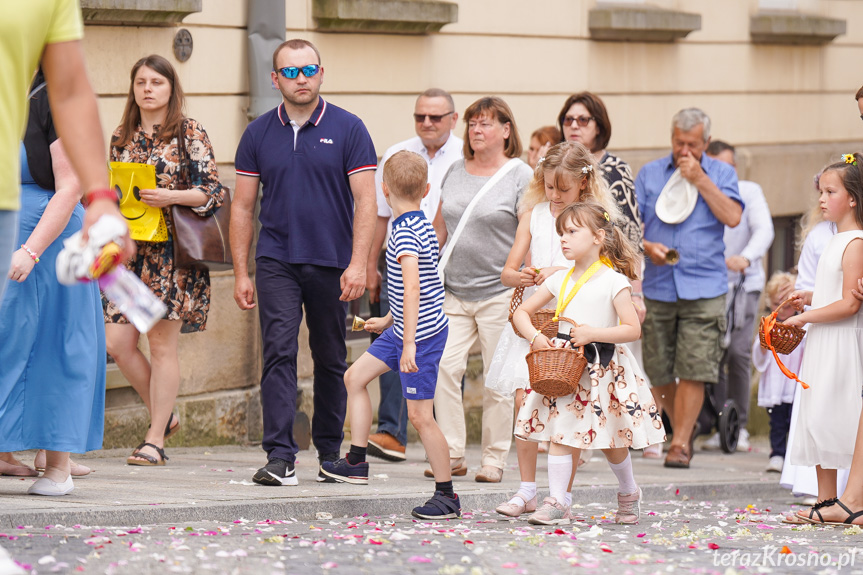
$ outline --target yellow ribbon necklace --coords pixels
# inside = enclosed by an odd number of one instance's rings
[[[559,297],[557,302],[555,314],[552,321],[557,322],[561,314],[584,284],[604,265],[611,268],[611,263],[608,259],[603,257],[592,264],[587,269],[579,278],[564,299]],[[564,295],[566,286],[574,270],[574,266],[567,273],[564,278],[561,288],[560,293]]]

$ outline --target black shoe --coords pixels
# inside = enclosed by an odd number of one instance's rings
[[[295,486],[299,484],[295,473],[294,464],[285,460],[277,458],[268,459],[267,465],[259,469],[252,478],[254,482],[262,485],[273,486],[279,486],[286,485]]]
[[[333,453],[321,454],[320,453],[318,457],[319,461],[319,471],[316,480],[323,483],[336,483],[337,481],[335,478],[327,476],[320,465],[321,464],[326,461],[331,462],[336,462],[339,458],[339,454],[336,452]]]
[[[329,478],[335,479],[338,482],[364,485],[368,483],[369,464],[364,461],[353,465],[348,462],[345,457],[334,462],[328,461],[322,461],[320,467],[322,473]]]

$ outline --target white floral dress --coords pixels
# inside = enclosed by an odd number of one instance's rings
[[[508,397],[512,396],[516,390],[529,387],[529,378],[527,365],[523,358],[530,351],[528,341],[517,335],[511,325],[507,325],[502,333],[494,353],[484,385]],[[531,240],[530,250],[532,266],[542,268],[554,266],[568,267],[572,264],[562,254],[560,240],[555,227],[555,218],[551,215],[550,202],[541,202],[532,209],[530,224]],[[523,301],[529,298],[537,289],[531,286],[524,289]],[[556,300],[552,300],[546,307],[553,307]]]
[[[666,435],[655,401],[639,366],[626,344],[615,344],[613,356],[607,366],[602,366],[598,359],[584,370],[577,393],[557,398],[548,398],[528,389],[518,413],[515,434],[519,438],[536,442],[549,441],[581,449],[600,449],[626,447],[639,449],[665,441]],[[580,289],[561,315],[581,324],[597,327],[614,327],[620,323],[613,305],[613,300],[620,291],[631,287],[626,277],[608,268],[602,268]],[[561,284],[567,271],[560,271],[544,283],[555,297],[560,297]],[[562,321],[559,332],[568,333],[571,326]],[[573,287],[574,280],[570,279],[566,287],[567,291]]]

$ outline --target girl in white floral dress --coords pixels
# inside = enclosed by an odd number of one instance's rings
[[[568,205],[575,202],[592,200],[602,204],[614,219],[619,215],[617,202],[610,192],[590,151],[579,142],[564,142],[551,147],[539,162],[529,188],[519,204],[519,224],[515,239],[501,276],[502,283],[508,287],[524,286],[523,298],[527,299],[540,286],[557,271],[569,269],[571,264],[563,255],[555,224],[556,216]],[[485,380],[485,386],[507,396],[515,395],[515,405],[521,405],[525,388],[529,387],[528,369],[524,357],[530,350],[527,340],[515,334],[512,328],[506,327],[501,335]],[[537,510],[536,467],[538,443],[523,441],[517,437],[515,442],[521,483],[515,495],[495,508],[498,513],[512,517]],[[565,504],[571,504],[571,495],[567,489]]]
[[[538,442],[550,440],[548,466],[550,495],[530,518],[529,523],[545,525],[567,524],[571,522],[571,509],[563,503],[572,471],[572,455],[583,449],[602,449],[619,483],[616,523],[637,523],[640,514],[641,492],[634,479],[629,451],[665,441],[665,432],[653,397],[640,368],[625,343],[639,339],[640,327],[627,278],[636,279],[640,268],[640,254],[601,205],[593,201],[568,205],[557,218],[556,225],[564,256],[573,262],[573,267],[552,276],[515,312],[513,322],[535,350],[547,348],[567,340],[574,346],[584,346],[589,365],[583,374],[576,392],[567,396],[552,398],[527,390],[517,418],[515,435],[521,439]],[[560,321],[560,342],[550,340],[533,327],[529,316],[557,297],[557,315],[574,320],[576,326]]]

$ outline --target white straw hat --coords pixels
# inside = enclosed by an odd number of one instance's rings
[[[678,224],[686,220],[693,211],[698,199],[698,191],[691,183],[682,176],[678,167],[663,188],[657,199],[655,210],[657,217],[662,221],[669,224]]]

